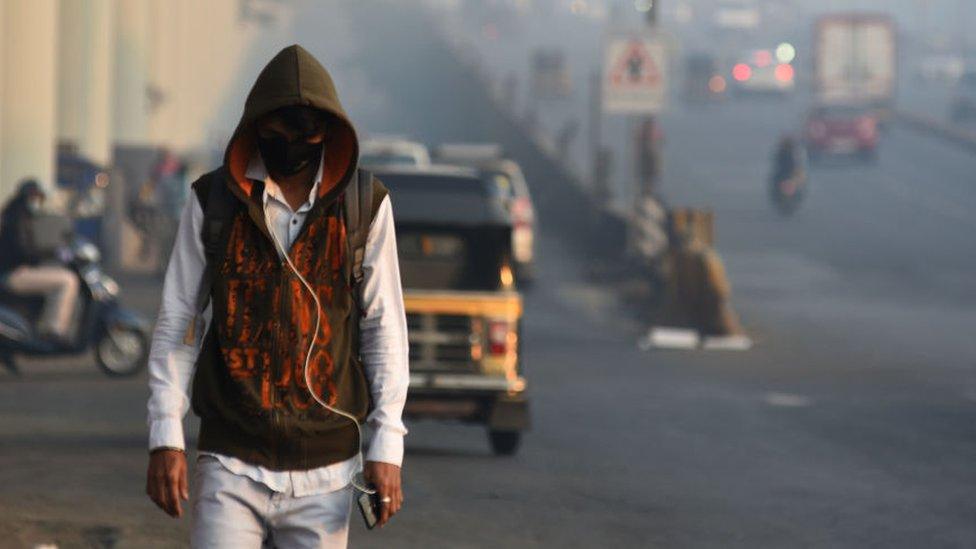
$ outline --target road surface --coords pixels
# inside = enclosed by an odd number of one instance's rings
[[[352,547],[971,547],[976,545],[976,343],[970,335],[976,319],[976,248],[972,245],[976,158],[937,141],[897,129],[885,138],[878,166],[835,166],[815,171],[809,199],[793,219],[780,218],[767,204],[764,183],[770,147],[796,108],[787,102],[730,104],[706,111],[675,110],[662,120],[667,134],[665,193],[674,204],[712,205],[718,216],[718,246],[733,278],[735,304],[759,346],[746,353],[641,352],[635,343],[643,328],[626,315],[612,284],[592,278],[591,253],[574,240],[580,222],[557,207],[559,200],[541,200],[540,282],[526,297],[524,358],[530,383],[534,427],[517,457],[493,458],[481,429],[425,422],[411,424],[405,464],[406,508],[383,532],[365,532],[355,520]],[[86,360],[26,363],[24,378],[0,377],[0,546],[56,539],[64,544],[115,539],[120,547],[184,546],[188,522],[166,519],[144,496],[146,379],[105,380]],[[360,59],[372,84],[389,92],[388,129],[414,128],[423,139],[501,139],[465,72],[455,65],[416,13],[387,7],[383,21],[373,7],[352,10],[353,36],[370,36]],[[124,278],[127,301],[151,314],[159,287],[150,279]],[[551,197],[567,184],[530,170],[538,194]],[[316,14],[314,7],[295,24],[300,37]]]

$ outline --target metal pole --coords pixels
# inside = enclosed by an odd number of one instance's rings
[[[659,164],[657,157],[656,121],[654,115],[647,115],[639,119],[636,131],[637,161],[637,172],[639,184],[638,194],[641,198],[655,195],[657,191],[657,177],[659,169]],[[651,0],[650,8],[646,13],[645,22],[649,30],[653,32],[657,27],[659,9],[661,0]]]
[[[593,70],[590,81],[590,106],[589,135],[589,145],[591,161],[591,173],[592,191],[596,199],[602,204],[606,204],[609,200],[607,184],[601,167],[602,131],[602,73],[598,70]]]
[[[659,5],[661,0],[651,0],[650,9],[646,13],[646,21],[649,27],[653,28],[657,24],[658,12]]]

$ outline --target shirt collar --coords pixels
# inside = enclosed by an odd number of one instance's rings
[[[264,182],[263,202],[266,206],[269,199],[273,199],[289,207],[281,192],[280,188],[277,184],[270,176],[260,154],[255,154],[251,156],[245,176],[250,179]],[[315,177],[306,202],[299,207],[298,211],[307,211],[313,205],[318,192],[323,175],[323,166],[324,162],[320,161]]]

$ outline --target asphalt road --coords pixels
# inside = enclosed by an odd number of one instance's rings
[[[808,200],[794,218],[781,218],[767,204],[764,183],[771,143],[795,119],[795,104],[747,102],[693,110],[678,107],[662,120],[667,134],[665,191],[672,203],[708,205],[717,210],[719,247],[735,285],[735,305],[759,345],[746,353],[640,352],[635,344],[642,328],[626,315],[612,284],[592,278],[591,252],[573,240],[578,221],[559,209],[560,200],[541,200],[540,282],[526,297],[524,360],[532,397],[533,429],[518,456],[508,459],[493,458],[480,428],[426,422],[411,424],[405,468],[406,508],[391,527],[371,534],[354,524],[353,547],[973,547],[976,541],[976,347],[970,332],[976,323],[976,248],[972,245],[976,158],[942,143],[897,129],[886,136],[877,166],[836,165],[815,170]],[[64,545],[114,537],[125,547],[184,546],[187,523],[164,518],[143,495],[145,378],[118,382],[103,378],[87,360],[26,363],[24,378],[0,377],[0,547],[58,538]],[[430,140],[498,138],[484,107],[465,99],[470,83],[411,12],[398,13],[386,23],[375,23],[377,12],[357,7],[351,21],[369,31],[361,60],[373,83],[390,91],[390,128],[409,128]],[[159,289],[151,280],[126,278],[127,301],[148,313],[154,309]],[[565,181],[533,180],[542,196],[553,197]]]

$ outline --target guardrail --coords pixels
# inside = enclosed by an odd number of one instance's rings
[[[519,163],[525,172],[544,224],[548,216],[564,216],[578,221],[566,225],[567,240],[586,247],[587,253],[616,258],[623,255],[628,222],[617,212],[600,207],[603,201],[592,195],[594,191],[564,160],[553,145],[551,139],[499,97],[495,83],[475,56],[445,33],[437,24],[432,23],[436,36],[457,62],[457,66],[466,73],[465,89],[456,91],[474,98],[474,102],[491,110],[493,123],[488,131],[510,156]]]

